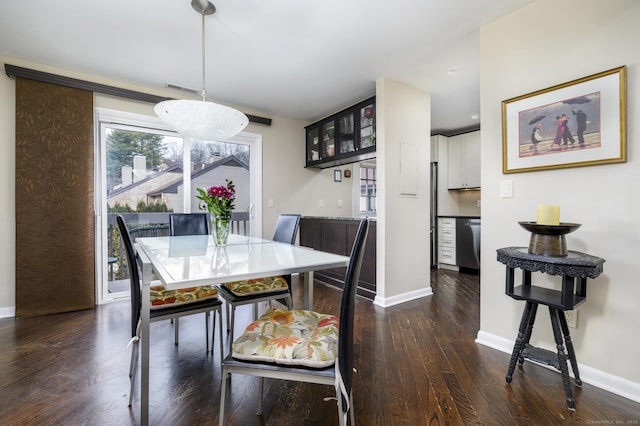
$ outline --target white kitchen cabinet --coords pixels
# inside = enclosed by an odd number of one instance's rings
[[[439,150],[441,149],[440,146],[446,143],[447,137],[440,135],[435,135],[430,137],[430,162],[437,162],[441,161],[441,158]]]
[[[448,138],[448,189],[480,188],[480,176],[480,131],[477,131],[454,136]]]
[[[439,267],[447,267],[451,269],[456,267],[456,218],[442,217],[444,218],[438,218],[438,261]]]

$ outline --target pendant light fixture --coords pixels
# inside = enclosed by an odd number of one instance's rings
[[[153,109],[161,120],[182,135],[204,141],[222,141],[236,135],[246,127],[249,121],[246,115],[239,111],[207,100],[205,84],[205,16],[214,14],[217,8],[207,0],[192,0],[191,5],[202,17],[202,83],[201,100],[169,100],[158,103]]]

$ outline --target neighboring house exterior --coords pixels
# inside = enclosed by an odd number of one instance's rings
[[[171,211],[178,212],[183,212],[183,170],[181,166],[175,165],[168,169],[148,177],[116,191],[108,195],[107,202],[112,207],[117,201],[121,204],[127,204],[134,209],[139,201],[150,203],[164,202]],[[236,194],[235,211],[248,211],[250,196],[250,177],[249,166],[233,155],[201,166],[199,170],[192,171],[191,178],[191,212],[199,211],[199,201],[196,197],[198,188],[225,185],[225,180],[230,179],[236,187]]]
[[[182,181],[183,171],[181,166],[175,165],[163,171],[153,174],[124,187],[118,189],[107,195],[107,202],[109,207],[113,207],[117,202],[124,206],[126,204],[135,209],[138,203],[141,201],[148,203],[152,201],[149,197],[149,192],[153,191],[157,188],[164,186],[171,182],[178,180]]]

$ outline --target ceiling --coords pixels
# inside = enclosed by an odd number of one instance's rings
[[[314,121],[375,94],[375,80],[383,76],[394,79],[430,93],[432,102],[432,129],[444,131],[479,126],[480,103],[479,74],[479,27],[530,3],[534,0],[397,0],[391,3],[377,0],[215,0],[217,12],[206,18],[206,89],[208,97],[217,102],[232,105],[256,115],[286,117]],[[160,90],[168,83],[197,90],[202,89],[201,38],[201,15],[192,8],[189,0],[34,0],[0,2],[0,55]],[[196,98],[192,93],[175,90],[173,97]]]

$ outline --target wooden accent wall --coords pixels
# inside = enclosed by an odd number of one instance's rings
[[[93,308],[95,296],[94,178],[93,92],[25,79],[16,78],[16,317],[28,317]]]

